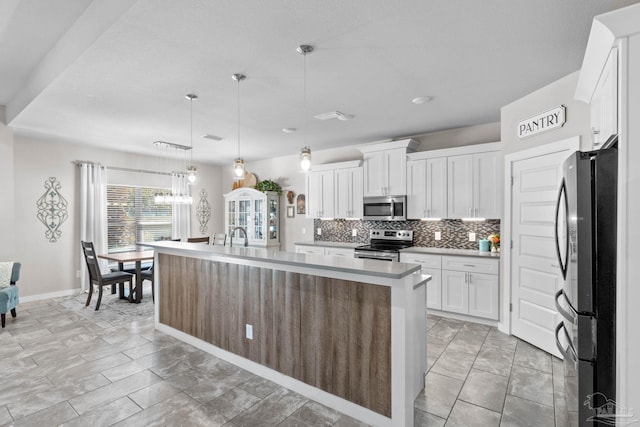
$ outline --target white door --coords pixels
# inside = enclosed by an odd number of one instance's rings
[[[348,168],[335,170],[334,176],[335,202],[335,218],[362,218],[363,201],[362,190],[362,168]]]
[[[427,190],[425,208],[426,208],[426,213],[425,217],[432,218],[448,218],[447,213],[447,157],[442,157],[426,160],[426,188]]]
[[[555,343],[554,330],[560,319],[555,307],[554,295],[563,285],[562,276],[556,258],[555,237],[554,233],[556,201],[562,177],[562,163],[574,150],[566,150],[523,159],[512,162],[513,185],[511,189],[512,211],[511,216],[512,220],[511,233],[513,245],[511,252],[511,269],[512,333],[526,341],[561,358]]]
[[[426,293],[427,303],[427,308],[442,310],[441,285],[442,277],[442,270],[438,269],[429,269],[423,267],[421,271],[424,274],[432,275],[432,279],[427,283],[427,295]]]

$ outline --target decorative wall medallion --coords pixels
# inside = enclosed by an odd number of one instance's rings
[[[207,224],[211,217],[211,206],[207,199],[207,193],[205,189],[200,190],[200,198],[198,203],[196,207],[196,215],[200,224],[200,232],[204,234],[207,230]]]
[[[68,203],[64,197],[60,194],[61,184],[55,177],[50,177],[44,184],[46,190],[36,203],[38,210],[37,217],[46,227],[45,237],[51,242],[56,242],[62,233],[60,227],[68,217],[67,207]]]

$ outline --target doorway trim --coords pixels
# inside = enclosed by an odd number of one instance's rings
[[[580,135],[571,137],[505,155],[504,182],[504,214],[502,224],[502,234],[501,238],[502,248],[501,255],[502,267],[501,271],[503,296],[502,303],[502,310],[503,315],[498,325],[498,329],[502,332],[511,335],[512,327],[511,313],[510,309],[512,290],[512,259],[511,252],[512,230],[512,178],[513,164],[518,161],[534,157],[550,154],[561,151],[569,150],[576,151],[580,150]]]

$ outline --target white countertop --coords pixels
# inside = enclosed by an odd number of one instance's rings
[[[470,256],[492,258],[500,258],[500,252],[492,253],[494,252],[476,250],[462,249],[435,248],[431,247],[418,247],[415,246],[399,250],[402,253],[432,254],[441,255],[466,256]]]
[[[488,251],[482,252],[478,250],[441,248],[429,247],[422,247],[414,246],[412,247],[400,250],[400,252],[415,253],[448,255],[461,256],[471,256],[495,258],[500,258],[500,252],[494,253]],[[307,246],[326,247],[350,248],[354,248],[367,244],[365,243],[339,242],[323,241],[307,241],[305,242],[296,242],[295,245]]]
[[[187,254],[208,255],[237,259],[242,259],[267,262],[275,264],[279,264],[313,268],[320,270],[330,270],[348,273],[388,278],[399,279],[420,270],[420,265],[395,262],[382,262],[374,260],[349,258],[287,252],[262,248],[221,246],[217,245],[206,245],[199,243],[193,243],[166,241],[158,241],[160,242],[140,243],[138,244],[156,249],[178,250]]]
[[[307,241],[305,242],[295,242],[294,245],[310,246],[325,247],[348,248],[354,248],[365,245],[366,243],[341,242],[321,241]]]

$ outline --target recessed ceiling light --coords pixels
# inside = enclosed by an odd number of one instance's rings
[[[293,133],[297,131],[297,128],[289,127],[291,128],[282,128],[282,132],[287,133]]]
[[[216,141],[220,141],[224,139],[225,138],[214,135],[210,134],[209,134],[205,134],[201,136],[203,137],[201,138],[208,139]]]
[[[412,100],[413,103],[416,104],[423,104],[429,102],[430,102],[435,98],[432,96],[421,96],[413,99]]]

